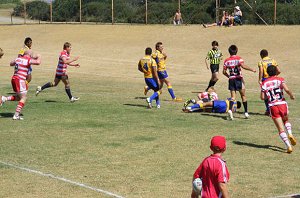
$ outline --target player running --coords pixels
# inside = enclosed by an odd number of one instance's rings
[[[70,43],[69,42],[65,42],[67,43],[64,43],[63,50],[60,54],[58,63],[56,71],[56,76],[55,74],[54,82],[49,82],[45,84],[42,86],[38,86],[36,90],[36,96],[43,90],[47,88],[54,87],[56,87],[59,83],[61,80],[65,85],[65,90],[69,98],[72,103],[80,99],[79,98],[79,97],[72,96],[70,88],[70,84],[67,73],[67,67],[70,66],[80,67],[80,64],[76,63],[72,63],[76,61],[77,61],[79,57],[78,56],[72,59],[70,57],[71,50],[72,48]]]
[[[32,58],[32,54],[31,50],[26,50],[23,55],[21,55],[16,59],[10,62],[10,66],[14,66],[15,67],[14,74],[12,77],[11,81],[13,89],[16,93],[16,95],[6,96],[8,97],[2,96],[0,99],[0,105],[1,107],[3,103],[7,101],[19,101],[15,113],[13,117],[13,120],[23,120],[23,119],[20,115],[20,113],[25,104],[27,97],[28,86],[26,83],[26,79],[28,75],[28,71],[31,65],[40,65],[41,61],[41,56],[39,55],[36,56],[36,59]]]
[[[229,77],[229,84],[228,89],[230,90],[231,98],[234,101],[236,98],[236,91],[239,91],[240,95],[241,96],[244,108],[244,114],[246,119],[249,118],[247,102],[247,99],[245,93],[245,86],[242,73],[240,68],[251,71],[255,73],[257,71],[256,70],[249,67],[244,64],[244,60],[239,56],[236,55],[238,51],[238,50],[237,46],[233,45],[231,45],[228,50],[231,56],[224,61],[223,73],[228,79]],[[229,111],[229,116],[233,113]],[[229,70],[229,73],[227,73],[227,70]]]
[[[291,153],[293,150],[291,144],[296,146],[296,140],[292,133],[292,129],[291,124],[288,120],[288,105],[285,100],[283,90],[289,95],[292,100],[296,99],[293,94],[289,89],[285,83],[284,79],[276,76],[277,70],[275,66],[270,66],[267,68],[267,72],[270,77],[262,82],[261,89],[261,99],[263,100],[267,98],[271,116],[278,130],[280,137],[285,144],[287,148],[287,153]],[[288,137],[285,131],[286,128],[288,135]]]
[[[156,104],[157,108],[160,108],[160,102],[159,97],[160,93],[159,91],[160,87],[160,83],[157,72],[157,65],[155,61],[151,56],[152,52],[152,49],[149,47],[145,49],[145,56],[141,59],[140,60],[138,64],[138,70],[144,74],[145,81],[147,85],[149,88],[154,90],[154,94],[150,97],[146,99],[148,106],[148,108],[152,108],[152,100],[156,99]]]
[[[262,60],[258,62],[259,75],[258,78],[258,83],[261,85],[263,81],[265,81],[269,76],[267,72],[267,68],[272,65],[275,66],[276,66],[276,71],[277,69],[276,75],[278,75],[281,73],[277,63],[275,60],[269,57],[268,56],[268,51],[265,49],[264,49],[260,51],[260,55]],[[265,115],[270,115],[268,103],[268,99],[267,98],[264,100],[266,108]]]

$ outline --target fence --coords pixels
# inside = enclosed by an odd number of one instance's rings
[[[296,0],[283,3],[277,4],[278,14],[277,19],[274,11],[276,8],[274,3],[266,2],[262,0],[252,1],[238,0],[227,1],[228,3],[224,4],[225,1],[213,0],[122,0],[27,0],[20,4],[17,4],[14,9],[0,9],[0,24],[56,23],[106,23],[113,24],[117,23],[154,24],[172,24],[175,11],[179,8],[182,14],[184,24],[199,24],[216,22],[218,14],[222,9],[216,9],[216,2],[221,2],[221,8],[223,3],[227,11],[231,13],[235,5],[239,5],[242,9],[244,22],[251,24],[263,24],[260,15],[269,24],[275,24],[275,22],[282,24],[300,24],[300,7]],[[290,13],[294,13],[292,17]],[[283,11],[287,10],[290,12]]]

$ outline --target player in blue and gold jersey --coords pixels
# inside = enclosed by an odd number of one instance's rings
[[[259,74],[258,79],[258,83],[261,85],[263,81],[270,77],[269,76],[267,72],[267,68],[272,65],[276,67],[276,75],[278,75],[281,73],[277,63],[275,60],[269,57],[268,56],[268,51],[265,49],[264,49],[260,51],[260,55],[262,60],[258,62]],[[269,112],[268,100],[266,98],[265,102],[266,110],[265,115],[270,115]]]
[[[152,108],[152,100],[155,99],[156,101],[157,108],[160,108],[160,102],[159,97],[160,91],[159,93],[160,87],[160,83],[157,72],[157,65],[155,61],[151,56],[152,52],[152,50],[149,46],[145,51],[145,56],[141,59],[140,60],[138,64],[138,70],[143,73],[144,73],[145,83],[146,81],[147,86],[150,89],[154,90],[154,94],[150,97],[146,99],[146,100],[148,104],[148,108]]]
[[[163,46],[162,42],[157,42],[155,48],[156,46],[156,50],[155,53],[152,54],[152,58],[156,61],[157,65],[157,69],[158,75],[160,81],[161,87],[161,89],[164,83],[167,85],[168,91],[174,101],[182,101],[182,99],[175,96],[172,86],[169,80],[168,79],[168,74],[166,68],[166,61],[167,57],[166,53],[163,52]],[[147,93],[147,89],[150,89],[146,87],[145,88],[145,94]]]
[[[206,87],[206,91],[211,87],[213,87],[216,83],[218,81],[219,65],[223,55],[222,56],[222,52],[218,49],[218,43],[217,41],[213,41],[212,44],[212,48],[208,53],[205,59],[205,64],[206,62],[207,69],[210,69],[212,74],[212,75],[207,88]],[[210,62],[210,68],[209,68],[208,63],[208,59]]]
[[[221,113],[229,113],[229,119],[233,120],[233,116],[232,112],[234,112],[241,107],[241,102],[235,100],[231,100],[231,98],[229,98],[225,100],[214,100],[206,102],[204,102],[200,100],[195,104],[194,104],[191,106],[186,107],[182,109],[184,113],[185,112],[189,113],[192,112],[202,112]],[[231,105],[232,105],[232,107],[233,108],[229,109]],[[230,105],[230,102],[231,103],[233,104]]]

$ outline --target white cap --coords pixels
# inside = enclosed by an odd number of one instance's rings
[[[240,7],[239,6],[235,6],[235,9],[239,11],[240,11]]]

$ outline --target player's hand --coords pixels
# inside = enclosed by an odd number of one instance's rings
[[[73,60],[73,61],[77,61],[79,58],[79,56],[76,56]]]
[[[77,67],[80,67],[80,64],[78,63],[73,66]]]
[[[296,96],[292,95],[291,94],[290,99],[294,100],[296,98],[294,97]]]
[[[257,70],[253,69],[253,72],[256,73],[256,71]]]

